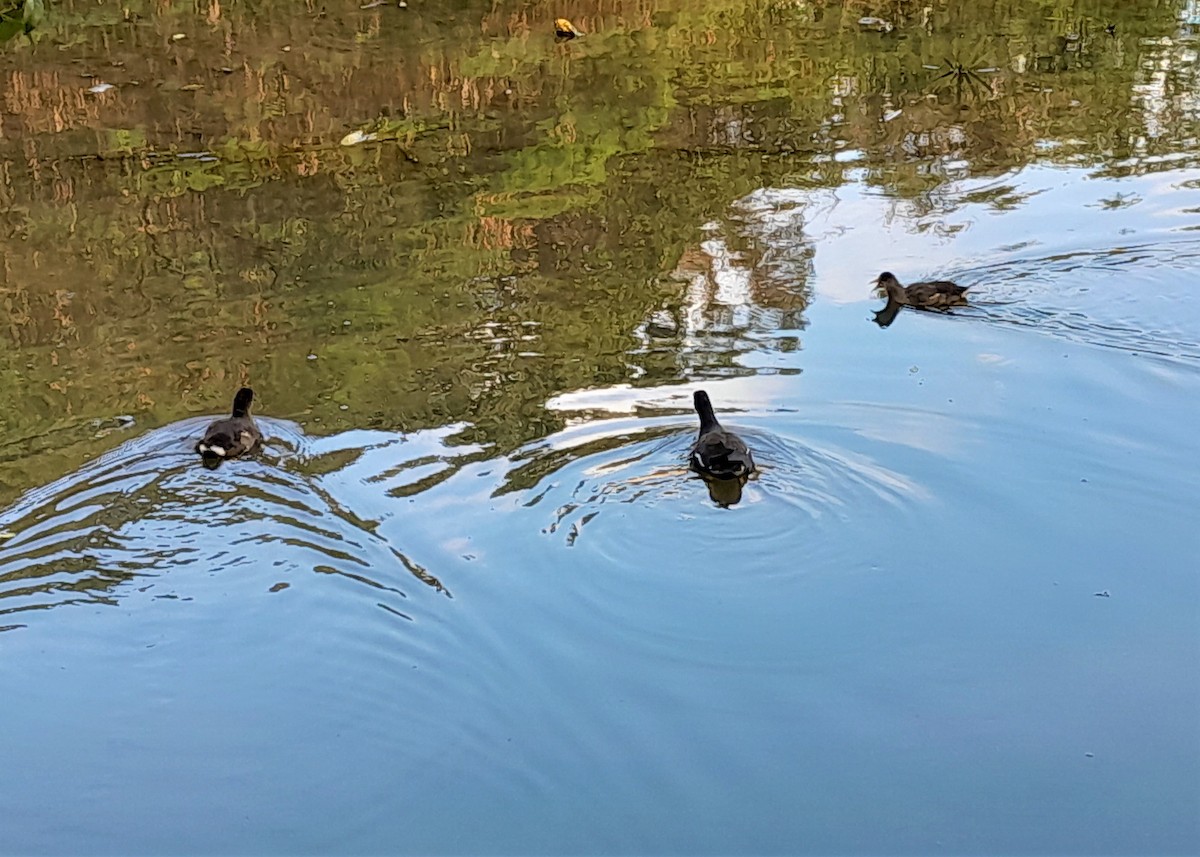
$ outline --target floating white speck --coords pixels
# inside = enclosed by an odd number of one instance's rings
[[[882,117],[884,122],[889,122],[899,117],[902,113],[902,109],[896,109],[886,112]]]
[[[858,23],[861,29],[866,30],[884,33],[889,33],[894,29],[894,25],[890,22],[880,18],[871,16],[867,16],[859,19]]]
[[[371,132],[366,132],[359,130],[348,134],[340,140],[340,145],[345,146],[351,146],[373,141],[377,138],[378,134]]]
[[[113,85],[108,83],[98,83],[88,88],[86,91],[92,94],[100,94],[117,88]]]

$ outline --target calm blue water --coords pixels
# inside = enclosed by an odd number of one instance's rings
[[[0,515],[0,550],[0,723],[0,851],[8,853],[1195,853],[1200,846],[1200,529],[1200,294],[1195,285],[1200,172],[1168,169],[1132,179],[1100,179],[1084,169],[1036,167],[947,186],[944,211],[912,212],[862,183],[828,196],[784,188],[755,192],[702,231],[710,271],[680,271],[690,302],[671,345],[754,449],[762,470],[735,506],[720,508],[683,468],[694,427],[689,386],[618,386],[564,393],[547,404],[570,418],[567,429],[508,456],[456,441],[464,426],[411,434],[362,430],[316,438],[288,421],[261,418],[271,442],[261,458],[206,472],[189,451],[203,418],[140,433],[84,469],[30,492]],[[904,311],[887,330],[872,324],[868,282],[885,266],[905,279],[947,274],[975,287],[977,306],[949,316]],[[773,307],[803,257],[815,297],[801,321]],[[1000,183],[1037,202],[1004,210],[968,199]],[[654,331],[630,331],[630,374],[656,348]],[[714,352],[734,355],[726,378],[708,368]],[[768,248],[757,270],[734,245]],[[1136,205],[1102,206],[1113,193],[1136,194]]]

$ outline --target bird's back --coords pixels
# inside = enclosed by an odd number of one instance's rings
[[[215,421],[209,425],[202,440],[197,443],[197,450],[203,455],[211,455],[222,458],[232,458],[250,451],[261,441],[261,433],[251,417],[228,417]]]
[[[958,285],[950,281],[926,281],[914,283],[906,288],[906,295],[910,304],[918,306],[947,306],[962,305],[967,303],[966,294],[968,287]]]
[[[694,468],[701,472],[721,478],[734,478],[747,475],[754,471],[754,463],[748,446],[737,435],[717,426],[701,434],[693,446],[691,461]]]

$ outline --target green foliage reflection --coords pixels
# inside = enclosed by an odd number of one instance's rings
[[[195,412],[223,410],[233,386],[252,380],[268,413],[305,420],[315,431],[357,425],[410,429],[467,421],[471,439],[509,449],[558,426],[541,403],[560,391],[621,382],[663,383],[700,373],[738,371],[736,349],[685,355],[677,338],[645,350],[634,335],[653,313],[684,314],[680,269],[693,270],[704,222],[726,217],[730,203],[761,187],[837,187],[848,169],[835,155],[854,150],[871,183],[934,210],[951,161],[979,174],[999,174],[1043,157],[1150,169],[1197,134],[1189,100],[1195,70],[1176,41],[1180,3],[1046,0],[864,4],[775,0],[582,4],[570,15],[587,37],[556,44],[553,4],[459,4],[452,12],[382,7],[338,13],[277,3],[176,5],[63,1],[45,21],[40,44],[8,43],[0,57],[6,115],[0,142],[0,280],[7,346],[0,354],[0,496],[46,480],[121,439],[96,427],[123,413],[152,426]],[[803,282],[770,298],[793,323],[808,295]],[[972,87],[939,86],[947,62],[973,70]],[[886,16],[891,32],[859,26],[863,15]],[[356,130],[371,141],[341,145]],[[1023,204],[1002,193],[996,206]]]

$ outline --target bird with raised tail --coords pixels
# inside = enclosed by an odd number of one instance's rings
[[[707,393],[701,389],[694,393],[694,406],[700,418],[700,429],[689,456],[690,467],[702,475],[717,479],[738,479],[747,477],[756,470],[751,453],[745,442],[734,433],[722,427],[717,419]]]
[[[252,388],[242,387],[235,395],[231,416],[214,421],[208,427],[203,437],[196,445],[195,449],[203,458],[206,464],[214,466],[225,460],[238,457],[252,451],[261,443],[262,434],[250,414],[250,407],[254,396]]]
[[[920,281],[907,286],[902,285],[892,273],[885,271],[878,276],[874,283],[884,290],[889,301],[902,305],[925,309],[943,309],[969,304],[966,295],[968,287],[960,286],[950,281]]]

